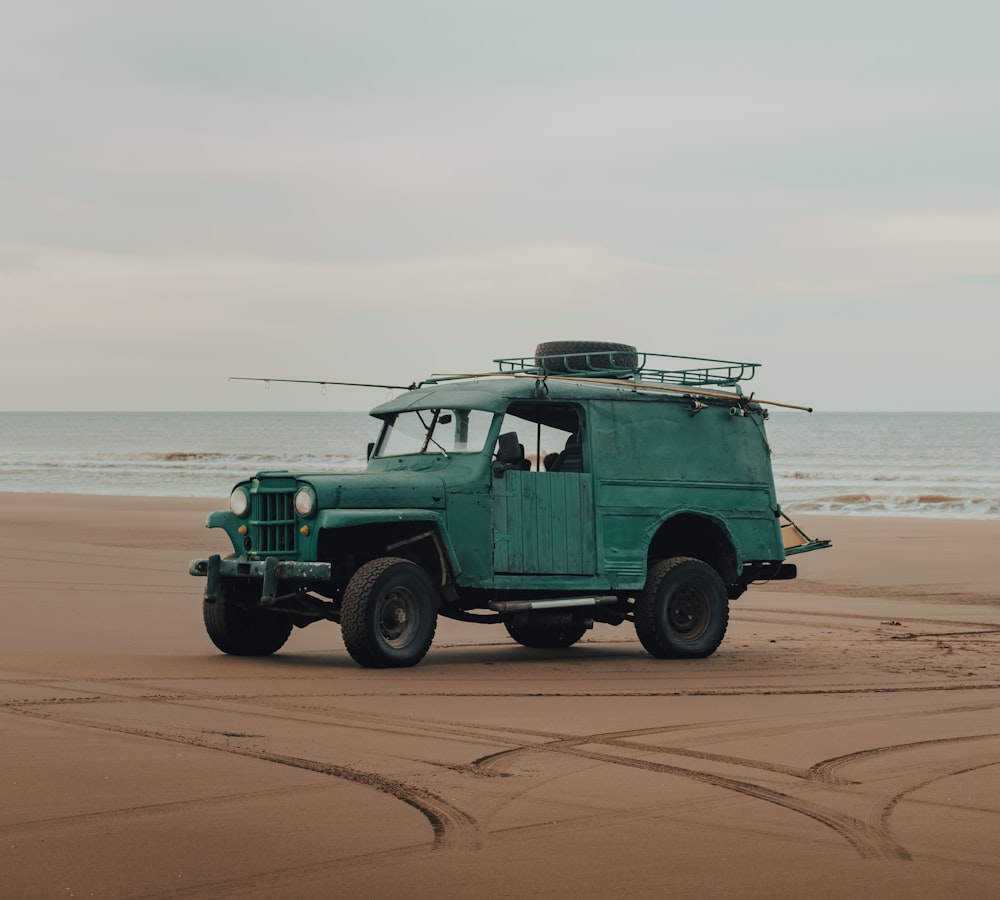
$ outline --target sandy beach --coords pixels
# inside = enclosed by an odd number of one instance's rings
[[[701,661],[658,661],[644,654],[631,626],[598,626],[570,651],[531,651],[514,644],[503,630],[441,620],[428,658],[412,670],[375,671],[358,668],[346,655],[337,626],[324,622],[296,632],[278,656],[246,660],[218,654],[201,626],[201,582],[187,575],[188,559],[229,549],[202,522],[223,501],[0,494],[0,556],[5,574],[0,610],[0,896],[13,898],[450,897],[996,897],[1000,878],[1000,581],[995,570],[1000,521],[804,517],[799,524],[836,547],[799,558],[799,580],[754,588],[733,604],[728,636],[715,656]]]

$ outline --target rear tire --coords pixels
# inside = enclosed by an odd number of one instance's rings
[[[257,608],[239,605],[232,589],[223,589],[216,602],[203,602],[203,617],[208,635],[217,648],[227,654],[241,656],[265,656],[273,654],[285,644],[292,630],[292,623],[285,614],[268,612]]]
[[[360,567],[350,580],[344,592],[341,610],[341,624],[344,643],[351,657],[360,665],[371,668],[407,667],[415,665],[424,657],[432,642],[436,628],[438,595],[427,573],[418,565],[403,558],[385,557],[373,560]]]
[[[511,638],[521,645],[529,648],[546,649],[560,649],[567,648],[577,643],[584,635],[588,629],[587,625],[568,618],[565,622],[548,620],[535,622],[523,618],[504,622],[505,627]]]
[[[703,658],[712,654],[722,642],[728,625],[728,599],[726,587],[718,573],[703,561],[688,557],[675,557],[657,562],[650,567],[645,588],[635,602],[635,626],[640,642],[651,655],[658,658]]]

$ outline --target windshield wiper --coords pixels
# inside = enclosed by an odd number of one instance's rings
[[[430,424],[425,423],[420,411],[417,412],[418,417],[426,430],[424,442],[420,450],[421,454],[426,452],[430,443],[432,443],[439,449],[445,458],[450,458],[445,448],[432,437],[433,431],[438,421],[441,412],[440,408],[433,411],[433,417]]]

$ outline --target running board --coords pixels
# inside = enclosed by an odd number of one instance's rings
[[[558,598],[533,600],[501,601],[492,601],[488,604],[490,609],[502,613],[577,607],[591,607],[599,605],[615,604],[618,600],[617,596],[610,595],[606,596]]]

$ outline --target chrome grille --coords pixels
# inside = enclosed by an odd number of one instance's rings
[[[256,492],[251,494],[251,513],[250,520],[252,544],[251,553],[260,556],[293,556],[295,552],[295,516],[293,504],[294,493],[290,492],[271,493]]]

